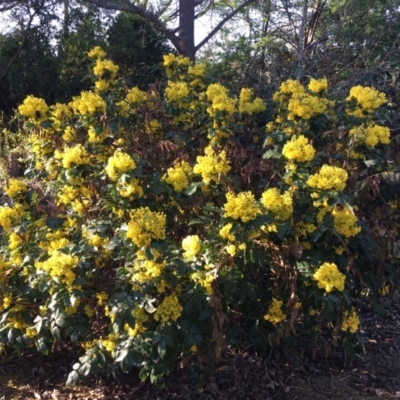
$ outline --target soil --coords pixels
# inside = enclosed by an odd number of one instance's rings
[[[71,400],[160,400],[164,399],[233,400],[305,399],[310,400],[335,399],[387,399],[400,398],[400,296],[392,300],[386,299],[384,303],[385,312],[381,314],[372,313],[364,302],[360,302],[358,309],[361,321],[361,329],[365,339],[365,352],[350,359],[343,349],[337,348],[313,352],[311,356],[302,356],[274,349],[268,360],[262,359],[249,348],[238,351],[226,351],[216,369],[207,379],[202,389],[188,377],[184,370],[178,368],[166,378],[165,387],[159,388],[147,382],[140,382],[136,371],[121,376],[117,381],[104,378],[91,378],[76,387],[66,388],[64,384],[76,356],[69,351],[60,351],[47,357],[36,354],[25,355],[21,357],[5,355],[0,356],[0,400]]]

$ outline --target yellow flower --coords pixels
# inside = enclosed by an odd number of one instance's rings
[[[247,191],[248,192],[242,192],[237,195],[230,193],[226,193],[227,202],[224,206],[225,212],[224,217],[230,217],[237,220],[240,219],[244,222],[247,222],[255,219],[257,215],[261,212],[260,208],[255,201],[254,196],[251,192]]]
[[[126,100],[130,103],[140,103],[145,101],[146,99],[146,94],[143,90],[142,92],[138,87],[134,87],[127,93],[126,98]]]
[[[343,317],[343,322],[341,328],[341,330],[346,331],[348,331],[352,333],[355,333],[358,329],[360,322],[359,318],[356,312],[354,307],[349,311],[345,311]]]
[[[361,126],[362,127],[357,127],[350,130],[349,135],[359,141],[370,147],[375,147],[379,144],[390,144],[390,128],[382,126],[373,124],[369,124],[365,127]]]
[[[132,200],[135,198],[139,198],[143,196],[143,190],[138,180],[139,179],[133,178],[129,180],[124,182],[118,182],[116,186],[118,193],[123,197],[130,198],[128,199]]]
[[[181,161],[172,167],[168,169],[166,173],[161,179],[173,186],[174,190],[177,192],[181,192],[188,187],[189,183],[189,177],[192,172],[192,168],[191,168],[190,164],[185,161]]]
[[[343,169],[335,166],[330,166],[325,164],[321,168],[319,172],[315,174],[310,176],[307,182],[308,186],[322,190],[332,190],[343,191],[346,186],[348,176],[347,172]]]
[[[98,58],[94,67],[93,70],[95,76],[101,76],[107,73],[112,79],[115,78],[117,73],[119,69],[120,68],[116,65],[110,60],[102,60]]]
[[[153,212],[147,207],[143,207],[131,211],[130,216],[131,220],[128,224],[128,229],[126,236],[131,239],[134,244],[139,247],[148,246],[150,245],[152,239],[165,239],[165,234],[166,216],[162,213]]]
[[[104,113],[106,109],[106,103],[99,94],[89,91],[84,91],[78,96],[73,98],[72,102],[69,104],[75,112],[83,115],[90,114],[100,113]]]
[[[313,275],[313,279],[317,281],[318,287],[325,290],[328,293],[335,289],[339,291],[343,291],[345,282],[345,275],[340,272],[336,264],[332,263],[324,262],[319,268]]]
[[[361,227],[357,225],[357,218],[355,214],[350,210],[348,206],[344,206],[341,210],[335,209],[331,212],[334,219],[334,227],[337,232],[344,236],[348,238],[357,235],[361,231]]]
[[[292,196],[289,192],[285,192],[282,196],[277,188],[270,188],[263,193],[260,201],[266,209],[267,211],[271,211],[277,219],[281,220],[285,220],[289,219],[293,212],[293,205]]]
[[[216,83],[217,84],[212,84],[208,86],[206,93],[207,97],[211,104],[207,109],[208,114],[212,117],[216,117],[217,112],[225,112],[229,116],[234,113],[236,100],[229,97],[228,94],[228,90],[220,84]]]
[[[154,319],[161,322],[164,325],[170,321],[175,321],[181,316],[183,309],[176,295],[173,294],[169,296],[166,296],[162,303],[158,306],[156,311],[154,315]]]
[[[187,82],[174,82],[170,81],[169,80],[168,85],[165,89],[165,94],[168,100],[173,101],[178,101],[189,95],[189,89],[186,83]]]
[[[270,306],[268,310],[267,314],[265,314],[264,319],[273,323],[278,323],[284,320],[285,319],[285,315],[282,310],[282,308],[283,302],[273,298]]]
[[[90,164],[90,156],[85,148],[80,143],[72,147],[65,148],[64,152],[62,153],[56,150],[54,157],[57,159],[63,160],[62,161],[63,168],[67,169],[72,168],[73,164],[78,165],[86,165]]]
[[[328,88],[328,82],[326,78],[318,79],[314,79],[312,77],[308,86],[309,90],[315,93],[326,92]]]
[[[355,100],[359,108],[352,110],[347,109],[346,111],[349,115],[353,115],[358,117],[362,117],[371,113],[382,105],[387,102],[385,94],[376,90],[376,89],[369,87],[363,87],[359,85],[351,88],[350,93],[346,100],[349,101]]]
[[[49,108],[46,103],[43,99],[32,96],[28,96],[24,101],[23,104],[18,107],[18,110],[20,114],[26,117],[31,121],[40,123],[46,119],[46,115]]]
[[[114,181],[117,181],[120,175],[133,170],[137,167],[134,161],[127,153],[120,152],[116,152],[114,155],[109,158],[105,170],[110,179]]]
[[[4,207],[0,207],[0,226],[4,227],[3,228],[3,229],[8,230],[13,224],[15,222],[20,218],[21,214],[20,210],[16,207],[12,208],[7,206],[2,206]]]
[[[232,242],[234,242],[236,239],[235,235],[232,233],[230,231],[233,225],[234,224],[230,223],[228,224],[223,226],[219,231],[219,235],[223,238]]]
[[[218,154],[215,152],[213,147],[210,146],[205,148],[205,156],[197,156],[197,164],[194,166],[193,171],[196,174],[201,175],[204,183],[208,184],[212,181],[218,184],[218,174],[225,174],[230,171],[231,167],[230,166],[229,160],[227,160],[226,152],[222,151]]]
[[[184,251],[185,249],[184,255],[183,253],[184,258],[192,258],[197,255],[200,250],[201,245],[201,241],[198,235],[190,235],[186,237],[185,237],[182,242],[182,247]]]
[[[35,267],[39,270],[43,270],[48,273],[49,273],[50,277],[57,281],[64,283],[70,286],[74,281],[76,276],[73,270],[77,266],[79,261],[78,257],[67,254],[62,253],[58,251],[54,251],[50,257],[46,261],[40,262],[35,262]]]
[[[5,192],[9,197],[13,198],[18,196],[19,195],[24,195],[28,190],[27,185],[23,181],[13,178],[11,178],[3,188]]]
[[[240,113],[247,113],[251,115],[264,111],[265,111],[266,107],[264,101],[260,98],[256,98],[251,101],[251,99],[253,96],[253,89],[249,88],[242,88],[239,98],[239,102],[238,109]]]
[[[88,52],[88,56],[91,58],[98,58],[100,59],[105,57],[106,56],[106,52],[99,46],[95,46],[93,49]]]
[[[306,137],[302,135],[297,136],[293,136],[290,141],[285,144],[282,150],[282,154],[289,160],[293,162],[306,162],[310,161],[314,158],[315,154],[315,150]]]
[[[104,291],[100,292],[99,291],[96,295],[96,297],[98,301],[98,305],[103,305],[103,304],[108,298],[108,293],[107,293]]]

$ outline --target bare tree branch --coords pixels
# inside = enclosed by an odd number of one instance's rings
[[[254,2],[256,0],[247,0],[243,3],[224,18],[223,18],[211,32],[194,48],[196,52],[210,40],[223,26],[224,24],[230,20],[243,9],[247,6]]]

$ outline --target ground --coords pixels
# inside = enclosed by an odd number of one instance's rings
[[[118,381],[101,378],[92,378],[79,387],[65,388],[64,383],[75,358],[70,352],[62,351],[48,357],[41,355],[25,355],[21,357],[6,355],[0,356],[0,400],[68,400],[160,400],[165,399],[234,400],[305,399],[309,400],[342,399],[385,399],[400,398],[400,364],[398,360],[400,353],[400,296],[392,300],[386,299],[384,305],[386,310],[384,314],[375,314],[370,311],[366,302],[360,302],[359,309],[365,341],[365,353],[358,354],[351,360],[343,349],[334,348],[326,358],[324,349],[300,356],[275,348],[268,360],[263,359],[253,352],[251,347],[235,351],[226,351],[217,368],[207,380],[203,390],[185,375],[185,371],[178,368],[168,377],[164,388],[158,388],[147,382],[141,383],[135,371],[120,377]]]

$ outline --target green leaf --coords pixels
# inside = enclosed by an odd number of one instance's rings
[[[68,378],[66,384],[67,387],[72,385],[76,385],[79,382],[80,378],[79,374],[75,371],[72,371],[68,376]]]
[[[128,348],[124,348],[120,350],[119,350],[116,355],[115,361],[117,362],[121,362],[128,354],[129,353],[129,349]]]
[[[51,329],[52,336],[57,340],[59,341],[61,340],[60,335],[60,331],[57,325],[53,325],[53,327]]]
[[[147,299],[146,303],[144,307],[144,308],[147,312],[151,314],[155,312],[156,310],[156,309],[153,305],[152,303],[156,300],[155,299],[151,300],[149,300]]]
[[[168,335],[164,335],[164,339],[167,346],[171,348],[174,348],[174,341],[172,337],[173,336]]]
[[[157,345],[158,351],[158,352],[161,358],[163,358],[165,357],[167,352],[166,351],[166,343],[163,337],[158,343],[158,347]]]
[[[290,228],[290,224],[286,223],[283,223],[278,226],[278,237],[281,239],[283,239],[285,235],[289,230]]]
[[[266,159],[273,158],[281,158],[281,153],[275,150],[269,150],[263,154],[262,158]]]
[[[364,163],[367,167],[371,167],[376,165],[378,162],[377,160],[373,159],[369,160],[365,160]]]
[[[90,374],[91,370],[91,366],[90,364],[86,362],[81,366],[79,370],[79,374],[83,375],[84,376],[88,376]]]
[[[199,186],[203,183],[200,182],[196,182],[189,185],[184,192],[186,195],[190,196],[194,194]]]

